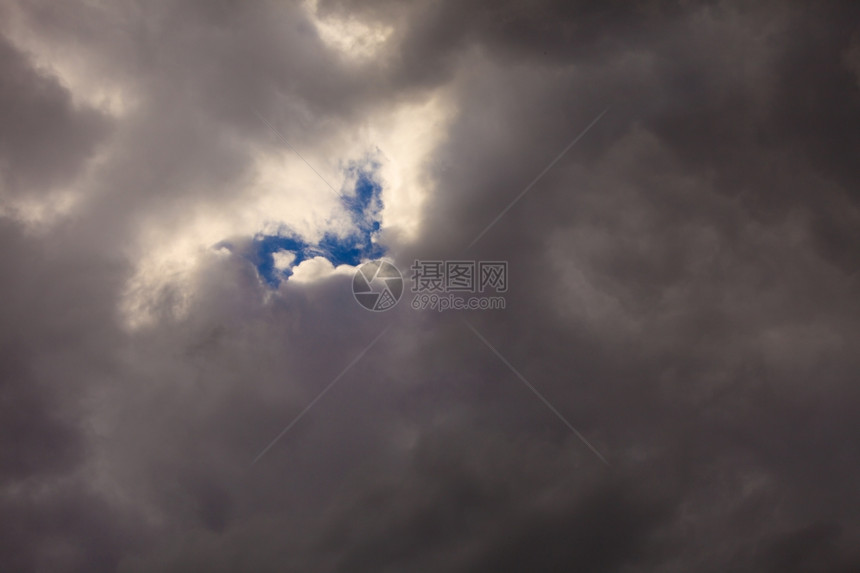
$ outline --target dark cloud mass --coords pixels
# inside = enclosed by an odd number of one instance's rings
[[[573,2],[558,0],[320,0],[316,2],[68,2],[0,0],[0,571],[17,572],[555,572],[847,572],[860,570],[860,170],[860,5],[853,2]],[[407,275],[414,259],[507,260],[510,283],[504,310],[432,312],[411,309],[410,293],[390,312],[369,313],[352,299],[352,275],[331,265],[382,251]],[[595,117],[609,110],[472,248],[467,246]],[[469,324],[608,460],[606,465],[470,329]],[[319,399],[319,393],[387,327],[380,339]],[[303,417],[254,464],[255,457],[298,415]],[[325,246],[288,256],[291,244]]]
[[[0,61],[3,67],[3,81],[0,85],[0,164],[2,168],[2,182],[5,193],[39,193],[74,177],[104,134],[106,121],[96,111],[85,109],[75,109],[68,91],[55,78],[36,68],[27,56],[4,38],[0,38]]]

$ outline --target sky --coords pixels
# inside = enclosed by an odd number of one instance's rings
[[[776,1],[342,0],[0,1],[0,570],[14,572],[451,572],[847,572],[860,570],[860,273],[860,5],[853,2]],[[415,261],[506,262],[508,288],[466,296],[501,296],[504,309],[422,309]],[[359,285],[400,295],[394,308],[367,310],[353,294]],[[391,265],[402,274],[402,292],[375,270]]]

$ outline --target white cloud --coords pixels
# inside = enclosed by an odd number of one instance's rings
[[[340,265],[336,267],[327,259],[318,255],[317,257],[303,261],[293,269],[293,274],[290,279],[293,282],[305,284],[317,281],[321,279],[336,275],[352,275],[355,271],[355,267],[348,265]]]
[[[280,271],[284,271],[289,269],[296,259],[296,255],[293,251],[281,250],[273,253],[274,268]]]
[[[330,15],[323,17],[318,13],[318,0],[308,0],[304,5],[321,39],[329,48],[334,50],[346,59],[353,60],[368,60],[377,54],[391,36],[394,30],[391,26],[369,23],[353,17],[341,17]]]
[[[152,322],[153,317],[146,311],[167,287],[175,294],[177,317],[182,315],[192,294],[194,272],[206,250],[223,240],[239,236],[251,237],[260,234],[278,235],[286,231],[297,234],[310,243],[318,242],[327,231],[343,237],[351,231],[352,222],[339,197],[303,160],[287,149],[259,151],[253,175],[237,189],[235,199],[229,207],[200,205],[195,213],[188,213],[172,227],[157,219],[147,222],[138,240],[137,271],[127,287],[123,308],[129,326],[141,326]],[[381,155],[378,177],[382,184],[382,229],[408,240],[417,236],[423,203],[430,192],[430,183],[423,175],[427,157],[443,139],[453,109],[443,94],[437,94],[422,102],[405,104],[381,113],[358,126],[345,126],[342,131],[316,148],[302,150],[302,155],[338,191],[345,180],[344,166]],[[307,283],[332,274],[336,269],[318,257],[298,265],[289,280],[299,283]],[[279,264],[287,264],[282,257]]]

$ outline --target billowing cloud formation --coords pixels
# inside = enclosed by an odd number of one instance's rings
[[[380,183],[373,178],[379,167],[377,163],[371,162],[364,167],[352,166],[347,170],[353,188],[342,196],[341,201],[349,220],[341,234],[327,230],[317,244],[312,244],[287,228],[279,229],[279,233],[272,235],[260,233],[255,236],[249,245],[238,248],[226,240],[213,247],[217,249],[222,249],[240,254],[255,264],[261,277],[268,285],[273,287],[294,274],[293,268],[318,258],[327,262],[332,269],[337,265],[353,271],[363,261],[377,259],[385,254],[385,248],[377,242],[381,224],[379,218],[382,208]]]
[[[153,2],[4,2],[0,8],[0,231],[3,277],[0,281],[0,569],[12,571],[692,571],[854,571],[860,566],[858,418],[860,202],[855,158],[860,150],[860,9],[849,2],[538,2],[321,0],[307,3]],[[408,276],[412,260],[507,260],[510,274],[505,310],[436,313],[411,309],[409,289],[393,311],[369,313],[352,300],[350,268],[383,252]],[[608,106],[610,110],[494,225],[493,220]],[[517,376],[517,372],[609,461],[605,465]],[[301,420],[252,463],[297,415]],[[463,318],[505,359],[500,361]]]

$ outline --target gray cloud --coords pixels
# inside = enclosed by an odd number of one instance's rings
[[[37,69],[27,56],[4,38],[0,38],[0,58],[4,80],[0,88],[0,134],[0,166],[2,170],[2,191],[4,195],[41,194],[79,174],[86,161],[106,134],[109,124],[103,116],[94,110],[76,108],[67,89],[46,71]]]
[[[857,568],[858,373],[858,204],[855,169],[858,98],[856,9],[851,4],[701,2],[628,4],[432,2],[319,2],[321,17],[349,16],[393,27],[390,38],[373,58],[351,61],[325,43],[307,10],[294,5],[184,2],[110,5],[8,4],[2,40],[2,177],[5,202],[70,185],[80,192],[74,210],[36,227],[3,209],[0,289],[0,511],[0,562],[9,571],[690,571],[848,571]],[[431,314],[411,311],[407,294],[396,310],[371,315],[349,299],[350,276],[335,275],[307,286],[288,280],[272,291],[248,260],[200,246],[199,265],[173,273],[185,282],[141,283],[151,323],[134,331],[124,324],[123,306],[145,259],[193,222],[238,211],[254,196],[248,189],[262,153],[290,153],[253,114],[256,108],[316,162],[343,130],[359,130],[376,113],[443,92],[456,115],[423,165],[430,187],[416,240],[391,240],[389,254],[405,273],[414,258],[509,260],[511,285],[505,311]],[[464,316],[609,459],[605,468],[461,322]],[[467,244],[607,105],[611,111],[469,252]],[[389,324],[381,341],[256,465],[253,457]],[[81,85],[120,90],[129,110],[118,114],[80,97]]]

